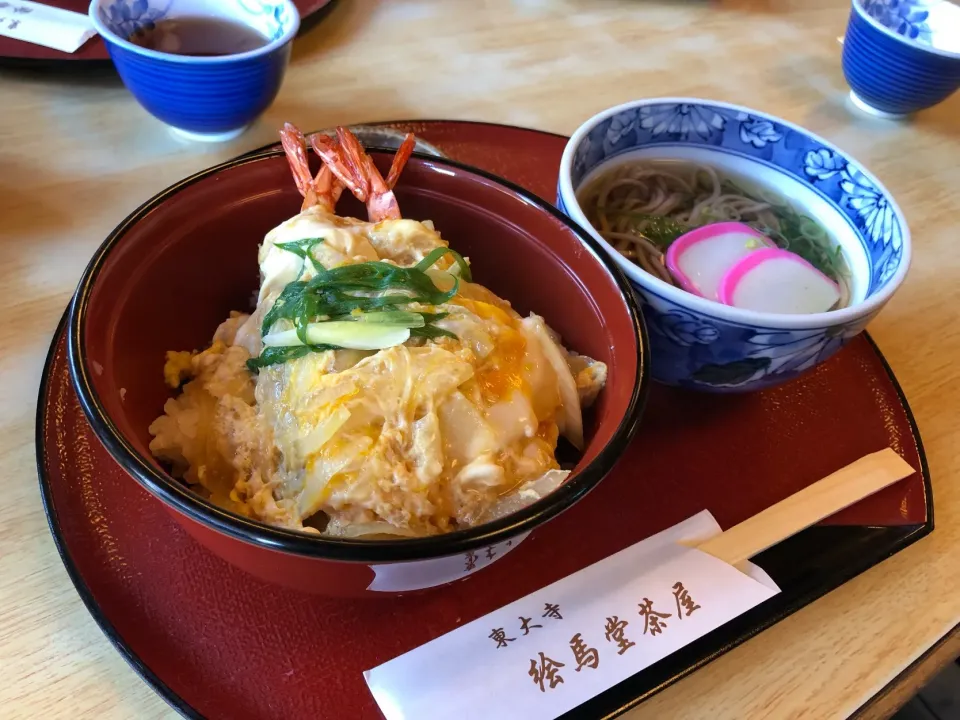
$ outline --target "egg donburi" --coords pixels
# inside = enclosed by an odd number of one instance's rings
[[[164,371],[167,384],[180,390],[150,427],[152,453],[204,496],[228,510],[280,527],[340,537],[425,536],[474,526],[515,511],[556,489],[568,475],[555,458],[559,437],[583,448],[582,409],[595,401],[607,378],[605,364],[567,350],[539,315],[520,316],[509,303],[472,279],[469,261],[450,247],[431,224],[402,218],[392,190],[415,143],[408,134],[385,178],[354,136],[340,127],[335,136],[313,135],[309,143],[323,162],[316,177],[308,167],[309,141],[289,123],[280,134],[303,204],[300,213],[268,232],[258,252],[261,280],[255,311],[233,314],[216,330],[211,345],[200,352],[168,351]],[[335,215],[335,206],[345,188],[366,204],[369,221]]]

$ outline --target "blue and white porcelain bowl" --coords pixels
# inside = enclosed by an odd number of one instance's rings
[[[842,68],[851,90],[851,100],[864,111],[885,117],[901,117],[938,104],[960,88],[960,7],[945,0],[853,0],[842,52]]]
[[[601,112],[582,125],[569,140],[561,161],[558,192],[560,208],[595,237],[626,274],[639,297],[649,331],[653,377],[662,383],[710,392],[744,392],[770,387],[794,379],[830,357],[873,319],[904,280],[911,260],[910,234],[903,215],[888,191],[854,159],[828,142],[787,121],[744,107],[693,98],[659,98],[632,102]],[[734,308],[690,294],[651,275],[621,255],[592,227],[577,200],[576,191],[600,172],[628,159],[682,159],[713,165],[766,186],[797,203],[840,243],[851,267],[852,301],[848,307],[831,312],[802,315],[763,313]]]
[[[223,141],[238,136],[270,106],[279,91],[289,60],[293,41],[300,24],[299,12],[290,0],[92,0],[89,15],[97,31],[103,39],[121,79],[137,100],[148,112],[181,134],[196,140]],[[128,38],[160,21],[179,17],[204,17],[245,24],[266,38],[266,44],[252,51],[224,56],[186,56],[155,51],[130,42]]]

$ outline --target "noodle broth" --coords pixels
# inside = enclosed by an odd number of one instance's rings
[[[664,263],[664,254],[671,243],[683,234],[701,226],[722,222],[741,222],[760,232],[782,249],[795,253],[836,283],[840,290],[840,299],[830,310],[845,308],[862,295],[853,280],[850,263],[839,239],[830,235],[819,222],[780,194],[752,179],[713,164],[684,160],[641,157],[627,157],[612,166],[607,165],[586,178],[577,193],[577,199],[589,222],[611,246],[646,272],[669,284],[680,287]]]

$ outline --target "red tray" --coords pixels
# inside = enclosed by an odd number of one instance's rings
[[[48,67],[67,68],[65,67],[84,68],[101,65],[108,66],[110,61],[106,47],[99,37],[93,37],[74,53],[67,53],[51,48],[6,37],[0,35],[0,65],[7,66]],[[293,0],[301,15],[301,33],[309,29],[324,16],[319,11],[331,9],[336,0]],[[43,0],[44,4],[69,10],[87,15],[90,0]]]
[[[243,720],[255,718],[380,718],[362,672],[707,508],[727,528],[867,453],[891,446],[919,471],[904,481],[763,553],[754,560],[779,583],[783,593],[578,708],[577,716],[598,717],[626,709],[923,536],[933,529],[932,496],[919,434],[895,378],[872,341],[865,334],[810,374],[785,386],[743,396],[698,394],[654,385],[638,437],[609,477],[574,508],[535,532],[508,557],[461,582],[414,597],[361,601],[323,599],[291,592],[255,581],[202,549],[175,524],[164,508],[111,460],[87,424],[69,381],[61,326],[51,346],[38,402],[37,451],[41,489],[52,532],[74,585],[97,622],[138,673],[185,716]],[[552,200],[565,137],[491,124],[435,121],[389,124],[416,133],[455,159],[496,172]]]

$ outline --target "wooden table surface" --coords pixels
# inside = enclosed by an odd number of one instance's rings
[[[107,233],[139,203],[188,174],[275,139],[278,125],[287,119],[307,128],[399,118],[451,118],[511,123],[568,134],[595,112],[631,99],[661,95],[699,96],[748,105],[799,123],[849,151],[880,177],[899,201],[913,232],[914,264],[905,284],[870,329],[904,388],[923,436],[933,480],[936,514],[935,533],[643,704],[629,718],[820,718],[887,715],[903,699],[903,692],[960,651],[953,629],[960,620],[960,451],[957,428],[960,405],[960,192],[960,95],[904,124],[859,116],[847,103],[838,40],[849,12],[843,0],[736,2],[608,0],[342,0],[327,18],[298,41],[283,90],[266,116],[242,137],[226,145],[202,146],[176,139],[145,113],[111,73],[61,75],[0,70],[0,297],[6,315],[0,326],[0,463],[5,500],[0,506],[0,714],[5,718],[170,718],[176,715],[131,671],[85,611],[56,553],[40,504],[33,447],[35,404],[43,361],[52,333],[88,259]]]

